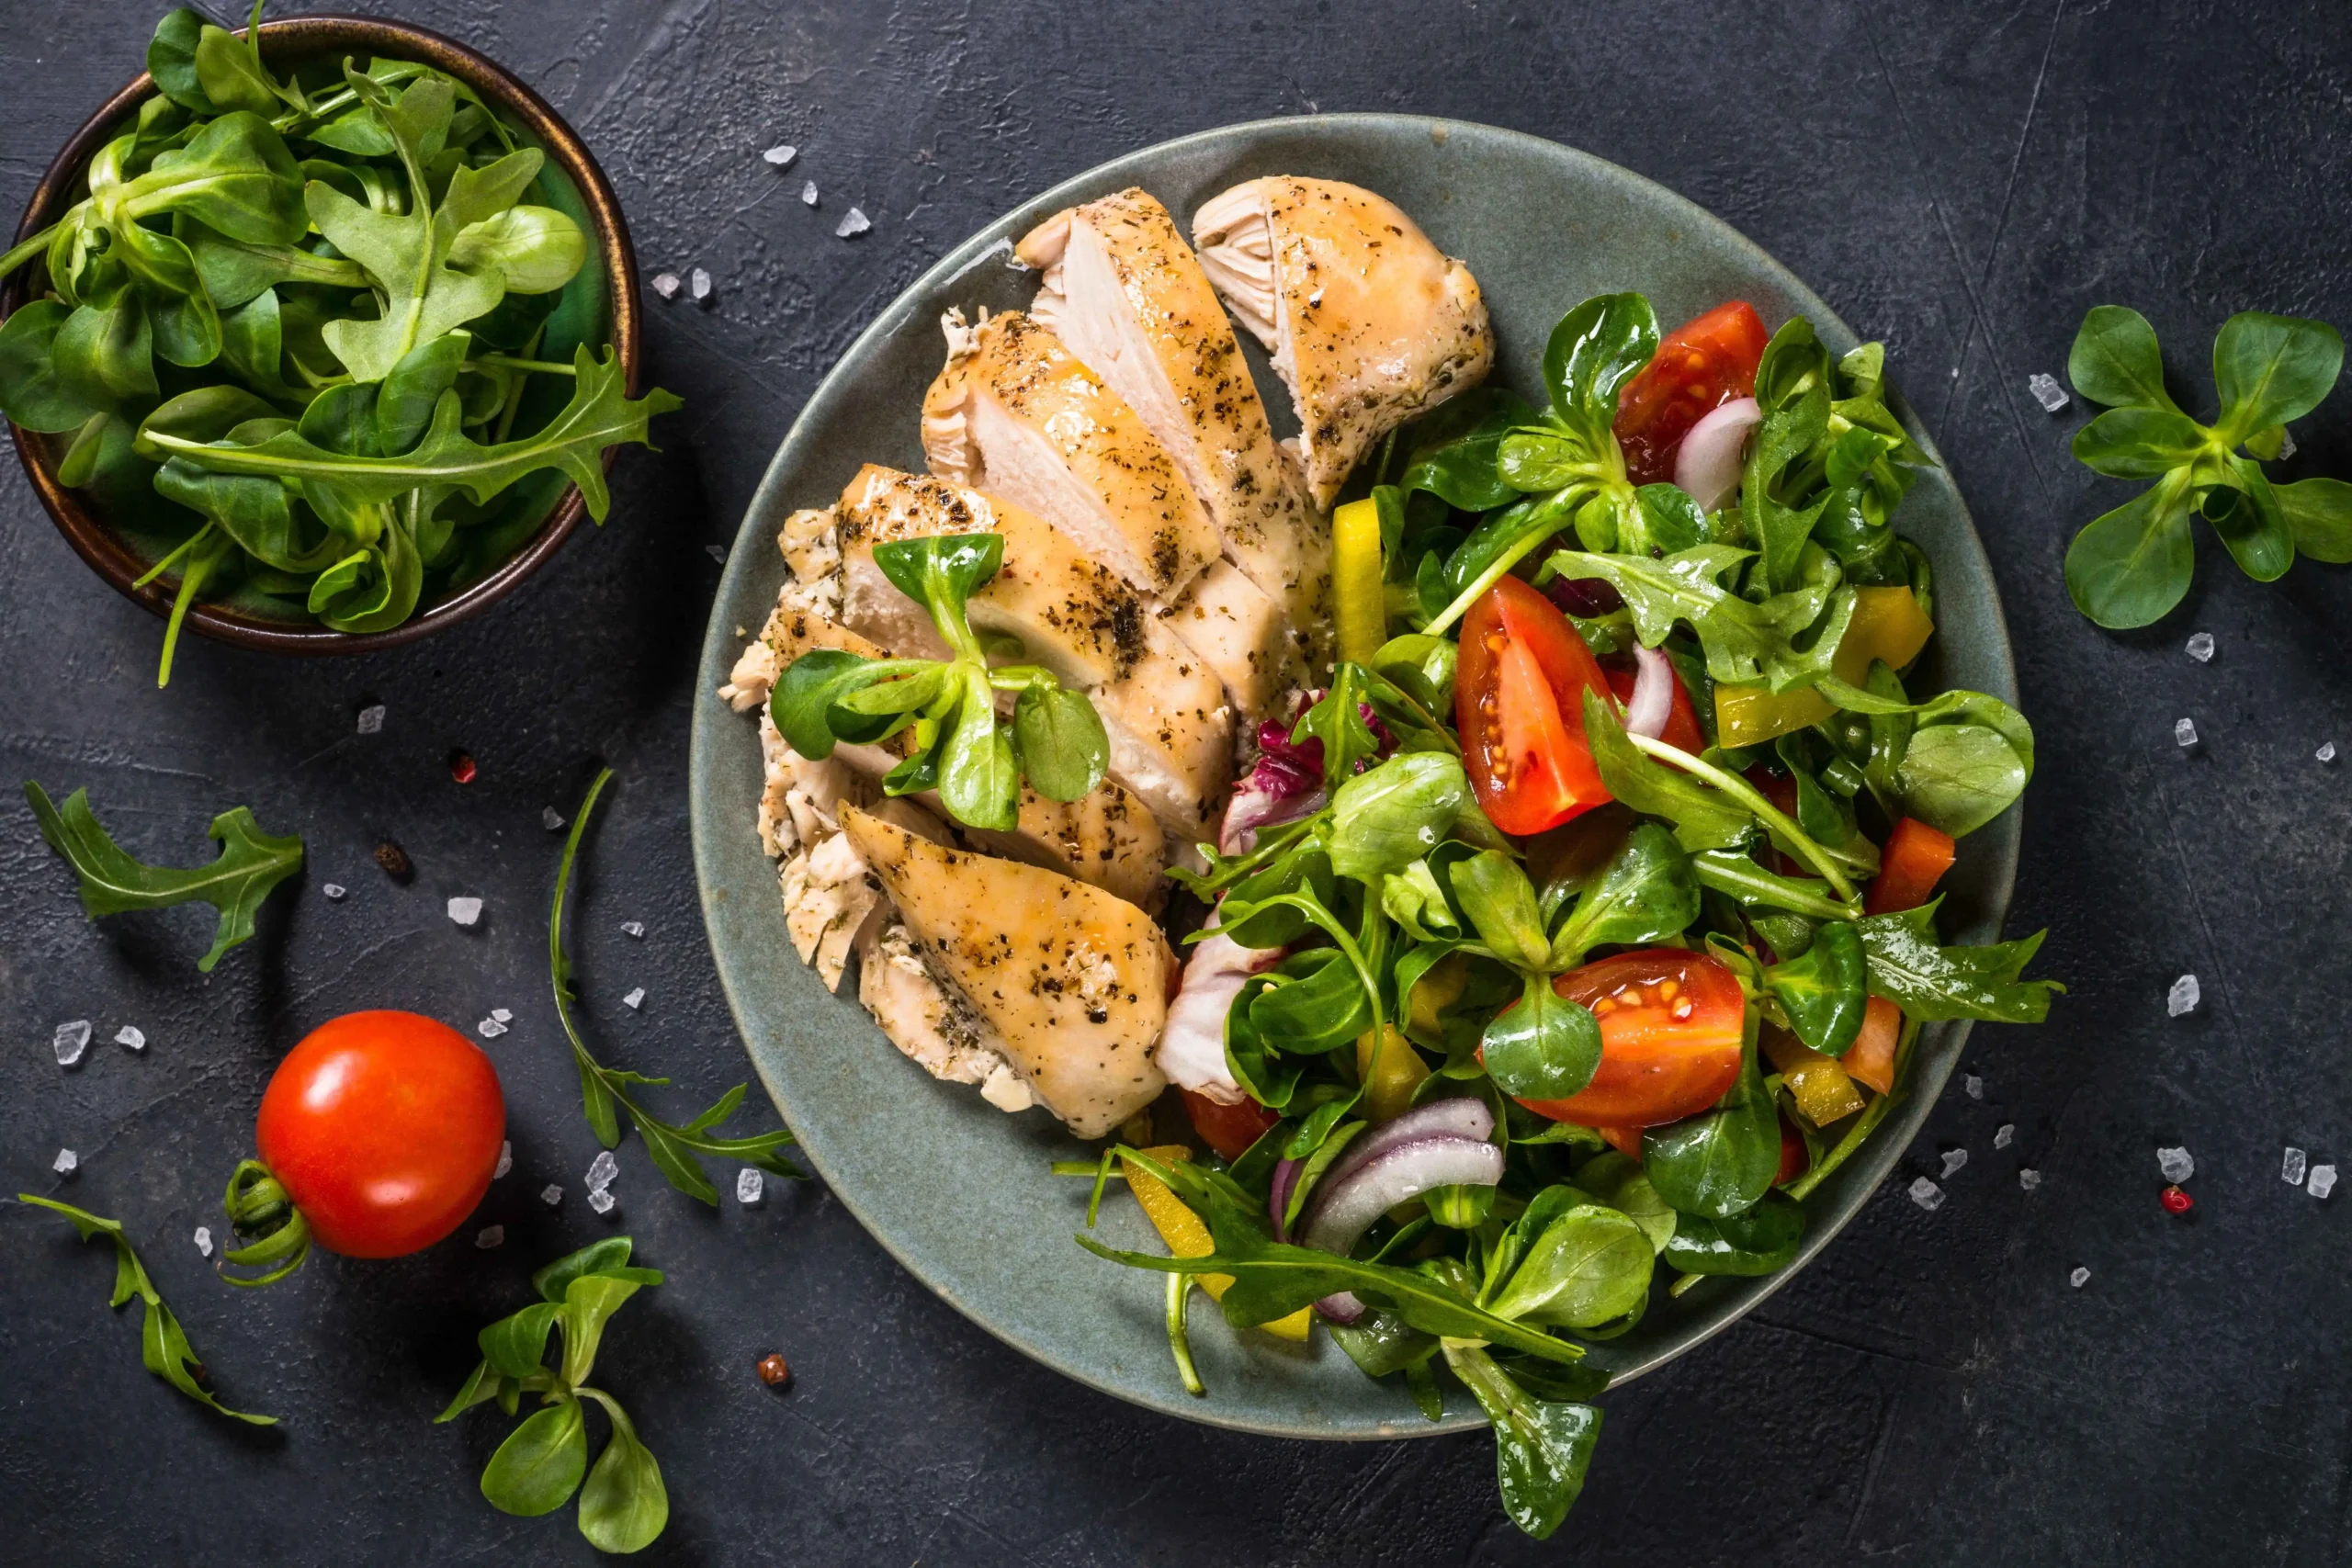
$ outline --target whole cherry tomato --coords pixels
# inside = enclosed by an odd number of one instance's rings
[[[229,1196],[232,1219],[243,1232],[283,1217],[283,1227],[229,1260],[263,1264],[293,1255],[274,1279],[298,1266],[308,1241],[346,1257],[381,1258],[413,1254],[447,1237],[477,1207],[493,1176],[503,1139],[504,1108],[497,1075],[486,1055],[459,1032],[432,1019],[403,1011],[376,1010],[348,1014],[320,1026],[288,1053],[266,1088],[255,1123],[259,1161],[243,1164]]]

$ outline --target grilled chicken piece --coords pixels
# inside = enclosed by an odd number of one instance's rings
[[[1168,451],[1216,525],[1224,554],[1259,589],[1281,603],[1314,660],[1328,639],[1329,532],[1327,519],[1306,502],[1295,464],[1278,446],[1238,343],[1204,271],[1166,209],[1148,193],[1133,187],[1055,215],[1022,239],[1015,254],[1044,275],[1031,312],[1126,402]]]
[[[1214,541],[1214,530],[1193,492],[1164,447],[1125,402],[1046,330],[1022,315],[1000,315],[967,327],[957,310],[944,321],[950,346],[948,362],[926,396],[923,431],[932,472],[986,492],[1042,519],[1128,583],[1221,680],[1238,707],[1255,717],[1279,694],[1300,682],[1301,671],[1283,608],[1228,561],[1211,556],[1203,570],[1188,567],[1172,603],[1153,574],[1138,576],[1132,541],[1145,525],[1183,520],[1182,533]],[[1052,389],[1051,399],[1031,390],[1001,396],[1006,386]]]
[[[1050,669],[1064,683],[1087,694],[1103,720],[1112,750],[1110,773],[1141,799],[1162,824],[1185,836],[1197,836],[1229,776],[1234,723],[1218,679],[1163,626],[1134,591],[1039,520],[1017,507],[940,480],[869,465],[850,481],[840,502],[843,623],[854,631],[908,655],[944,657],[947,653],[924,611],[890,584],[873,559],[873,546],[896,539],[994,531],[1004,538],[1002,569],[969,600],[967,614],[976,629],[1010,635],[1024,647],[1021,657]]]
[[[1135,906],[1080,882],[1039,868],[942,848],[851,806],[842,807],[843,830],[896,902],[913,942],[932,964],[998,1033],[1003,1054],[1041,1100],[1081,1138],[1101,1137],[1159,1095],[1166,1082],[1149,1058],[1166,1019],[1168,992],[1178,964],[1159,927]]]
[[[952,482],[997,494],[1051,521],[1133,589],[1165,599],[1180,592],[1219,551],[1216,527],[1163,446],[1126,404],[1051,333],[1020,312],[983,316],[974,326],[953,310],[942,321],[950,345],[946,364],[925,395],[922,414],[923,441],[932,471]]]
[[[900,1052],[940,1080],[978,1085],[984,1099],[1008,1112],[1029,1109],[1036,1101],[1026,1081],[1012,1067],[1003,1039],[961,992],[939,980],[916,947],[903,919],[893,916],[872,927],[860,940],[859,999]]]
[[[1245,182],[1211,199],[1194,215],[1192,229],[1203,265],[1220,298],[1272,354],[1274,367],[1294,393],[1301,427],[1297,446],[1314,503],[1328,510],[1353,468],[1384,434],[1484,378],[1491,366],[1495,343],[1478,286],[1464,264],[1442,255],[1406,214],[1374,192],[1338,182],[1277,175]]]
[[[1165,903],[1164,835],[1147,806],[1117,781],[1106,778],[1092,794],[1076,802],[1055,802],[1022,786],[1017,828],[1004,832],[958,825],[964,837],[983,850],[1047,867],[1106,889],[1154,913]],[[872,659],[892,657],[890,651],[800,604],[804,585],[789,585],[759,637],[747,647],[720,693],[741,712],[765,702],[774,682],[793,660],[814,649],[837,649]],[[903,733],[881,743],[839,743],[828,762],[807,767],[843,767],[876,784],[905,757],[908,738]],[[934,793],[907,797],[937,810]],[[773,726],[763,714],[763,735]]]

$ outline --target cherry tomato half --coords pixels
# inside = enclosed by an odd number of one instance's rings
[[[1182,1088],[1178,1089],[1195,1132],[1211,1149],[1228,1161],[1238,1158],[1278,1119],[1275,1114],[1248,1097],[1231,1105]]]
[[[1622,390],[1614,427],[1633,483],[1670,482],[1679,445],[1696,421],[1725,401],[1753,394],[1756,372],[1770,337],[1753,307],[1736,299],[1711,310],[1666,336],[1651,362]]]
[[[1663,1124],[1703,1111],[1720,1099],[1739,1075],[1746,1004],[1737,980],[1724,965],[1704,953],[1659,947],[1620,954],[1580,966],[1555,981],[1556,993],[1588,1006],[1599,1020],[1603,1056],[1588,1087],[1566,1100],[1521,1102],[1549,1119],[1611,1130]]]
[[[1588,688],[1608,694],[1606,678],[1583,638],[1545,596],[1517,578],[1504,577],[1470,609],[1463,623],[1457,681],[1457,723],[1475,794],[1486,815],[1502,830],[1520,837],[1544,832],[1611,798],[1593,763],[1584,735],[1582,695]]]
[[[349,1013],[319,1027],[289,1051],[266,1088],[255,1124],[258,1154],[303,1217],[317,1246],[354,1258],[393,1258],[415,1252],[447,1236],[477,1206],[492,1179],[503,1135],[503,1102],[497,1076],[487,1055],[459,1032],[432,1019],[401,1010]]]
[[[1666,743],[1694,755],[1705,750],[1707,745],[1696,717],[1695,709],[1678,671],[1674,673],[1672,704],[1667,723],[1659,738]],[[1630,701],[1637,680],[1637,670],[1628,658],[1622,661],[1614,659],[1603,667],[1608,684],[1622,707]]]

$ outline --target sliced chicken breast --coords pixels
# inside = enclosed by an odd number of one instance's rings
[[[1148,192],[1133,187],[1055,215],[1022,240],[1016,254],[1044,275],[1030,312],[1125,401],[1163,445],[1216,525],[1224,555],[1259,589],[1281,603],[1314,658],[1328,637],[1329,521],[1306,501],[1296,464],[1279,446],[1234,332],[1202,266],[1166,209]]]
[[[943,848],[850,806],[843,806],[843,830],[897,904],[913,945],[996,1032],[1004,1055],[1042,1101],[1080,1137],[1101,1137],[1160,1094],[1166,1083],[1150,1056],[1162,1031],[1177,961],[1158,926],[1135,906],[1090,886],[1040,868]]]
[[[1263,344],[1295,400],[1301,428],[1296,446],[1314,504],[1328,510],[1353,468],[1383,435],[1485,378],[1493,362],[1494,338],[1477,283],[1463,264],[1443,255],[1403,211],[1375,193],[1336,181],[1277,175],[1248,181],[1212,198],[1194,216],[1191,231],[1209,279],[1234,316]]]
[[[1002,832],[957,825],[962,835],[978,848],[1046,867],[1102,887],[1154,913],[1166,902],[1165,840],[1160,826],[1144,803],[1116,780],[1106,778],[1092,794],[1077,802],[1055,802],[1022,786],[1017,828]],[[749,644],[719,694],[741,712],[764,702],[782,670],[807,651],[834,648],[871,659],[892,657],[892,651],[801,605],[807,595],[798,584],[788,587],[758,638]],[[883,743],[839,745],[824,764],[801,761],[804,767],[843,767],[874,784],[906,755],[904,734]],[[905,797],[938,812],[935,794]],[[763,714],[763,735],[774,728]]]
[[[1220,550],[1216,527],[1166,450],[1129,407],[1049,332],[1018,311],[982,318],[967,325],[960,311],[950,311],[943,323],[949,343],[946,364],[927,392],[922,410],[923,440],[932,472],[953,482],[997,494],[1049,520],[1136,590],[1164,599],[1179,593]]]
[[[924,611],[890,584],[873,559],[873,547],[896,539],[990,531],[1004,536],[1003,567],[970,601],[967,612],[976,629],[1009,635],[1023,644],[1022,658],[1046,666],[1066,684],[1087,694],[1103,720],[1112,749],[1111,774],[1140,798],[1163,825],[1184,836],[1197,836],[1224,791],[1232,758],[1234,720],[1218,678],[1170,633],[1131,588],[1030,513],[978,492],[936,479],[870,465],[851,480],[840,502],[843,625],[861,635],[908,655],[944,657],[947,653]]]

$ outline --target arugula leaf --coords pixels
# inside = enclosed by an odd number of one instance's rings
[[[1594,762],[1611,795],[1632,810],[1674,823],[1678,840],[1688,851],[1742,848],[1755,837],[1754,818],[1745,806],[1687,773],[1651,760],[1633,745],[1611,705],[1588,693],[1584,705],[1586,737]]]
[[[605,767],[597,773],[574,817],[559,865],[549,918],[549,963],[556,1010],[573,1055],[582,1087],[584,1114],[600,1143],[609,1149],[620,1141],[618,1112],[626,1111],[644,1142],[649,1156],[674,1188],[716,1207],[718,1196],[697,1156],[737,1160],[781,1177],[801,1179],[804,1173],[775,1151],[795,1140],[787,1128],[738,1138],[715,1132],[741,1106],[747,1086],[737,1084],[709,1108],[684,1125],[667,1123],[650,1115],[628,1092],[636,1086],[664,1087],[670,1080],[603,1066],[589,1052],[572,1016],[571,964],[562,938],[563,910],[572,872],[586,828],[613,770]]]
[[[1964,1018],[2006,1022],[2037,1023],[2044,1021],[2052,995],[2066,988],[2054,981],[2021,979],[2022,970],[2039,950],[2046,932],[1984,947],[1938,946],[1933,920],[1941,898],[1913,909],[1868,917],[1857,924],[1867,954],[1871,992],[1896,1002],[1911,1019],[1928,1021]]]
[[[1720,574],[1749,558],[1754,552],[1726,545],[1705,543],[1660,559],[1613,554],[1558,552],[1546,563],[1546,572],[1575,579],[1599,578],[1610,582],[1625,600],[1636,634],[1647,648],[1662,644],[1678,622],[1689,622],[1702,645],[1711,679],[1726,684],[1762,684],[1777,694],[1812,684],[1831,670],[1834,654],[1854,611],[1855,592],[1842,584],[1835,559],[1815,546],[1804,551],[1807,575],[1802,585],[1753,603],[1722,585]]]
[[[198,1382],[203,1368],[175,1317],[161,1297],[125,1235],[120,1223],[51,1199],[20,1191],[17,1201],[51,1210],[69,1219],[85,1242],[104,1235],[113,1243],[117,1262],[116,1280],[109,1305],[119,1309],[135,1296],[142,1303],[141,1353],[145,1367],[185,1394],[223,1415],[256,1426],[276,1425],[277,1417],[237,1412],[225,1407]]]
[[[2292,516],[2283,492],[2273,490],[2257,459],[2277,457],[2286,423],[2309,412],[2332,390],[2344,363],[2342,336],[2325,322],[2244,311],[2222,324],[2212,355],[2221,414],[2211,427],[2187,417],[2165,390],[2156,337],[2143,316],[2120,307],[2099,306],[2087,312],[2069,357],[2069,374],[2081,396],[2110,407],[2076,433],[2072,446],[2077,459],[2105,476],[2155,480],[2149,490],[2083,527],[2068,549],[2064,568],[2069,592],[2080,611],[2099,625],[2121,629],[2153,623],[2180,603],[2194,572],[2191,514],[2211,523],[2243,570],[2256,581],[2273,581],[2290,569],[2298,545],[2305,498],[2298,497]],[[2315,527],[2314,539],[2326,548],[2327,530]]]
[[[207,834],[222,846],[220,856],[209,865],[187,870],[145,865],[121,850],[97,822],[83,790],[76,790],[60,809],[36,782],[27,780],[23,790],[45,840],[74,868],[82,904],[89,917],[169,907],[198,899],[210,904],[220,912],[212,943],[197,966],[209,974],[224,953],[254,934],[255,911],[273,887],[300,867],[304,850],[300,837],[274,837],[262,830],[246,807],[237,807],[215,818]]]

